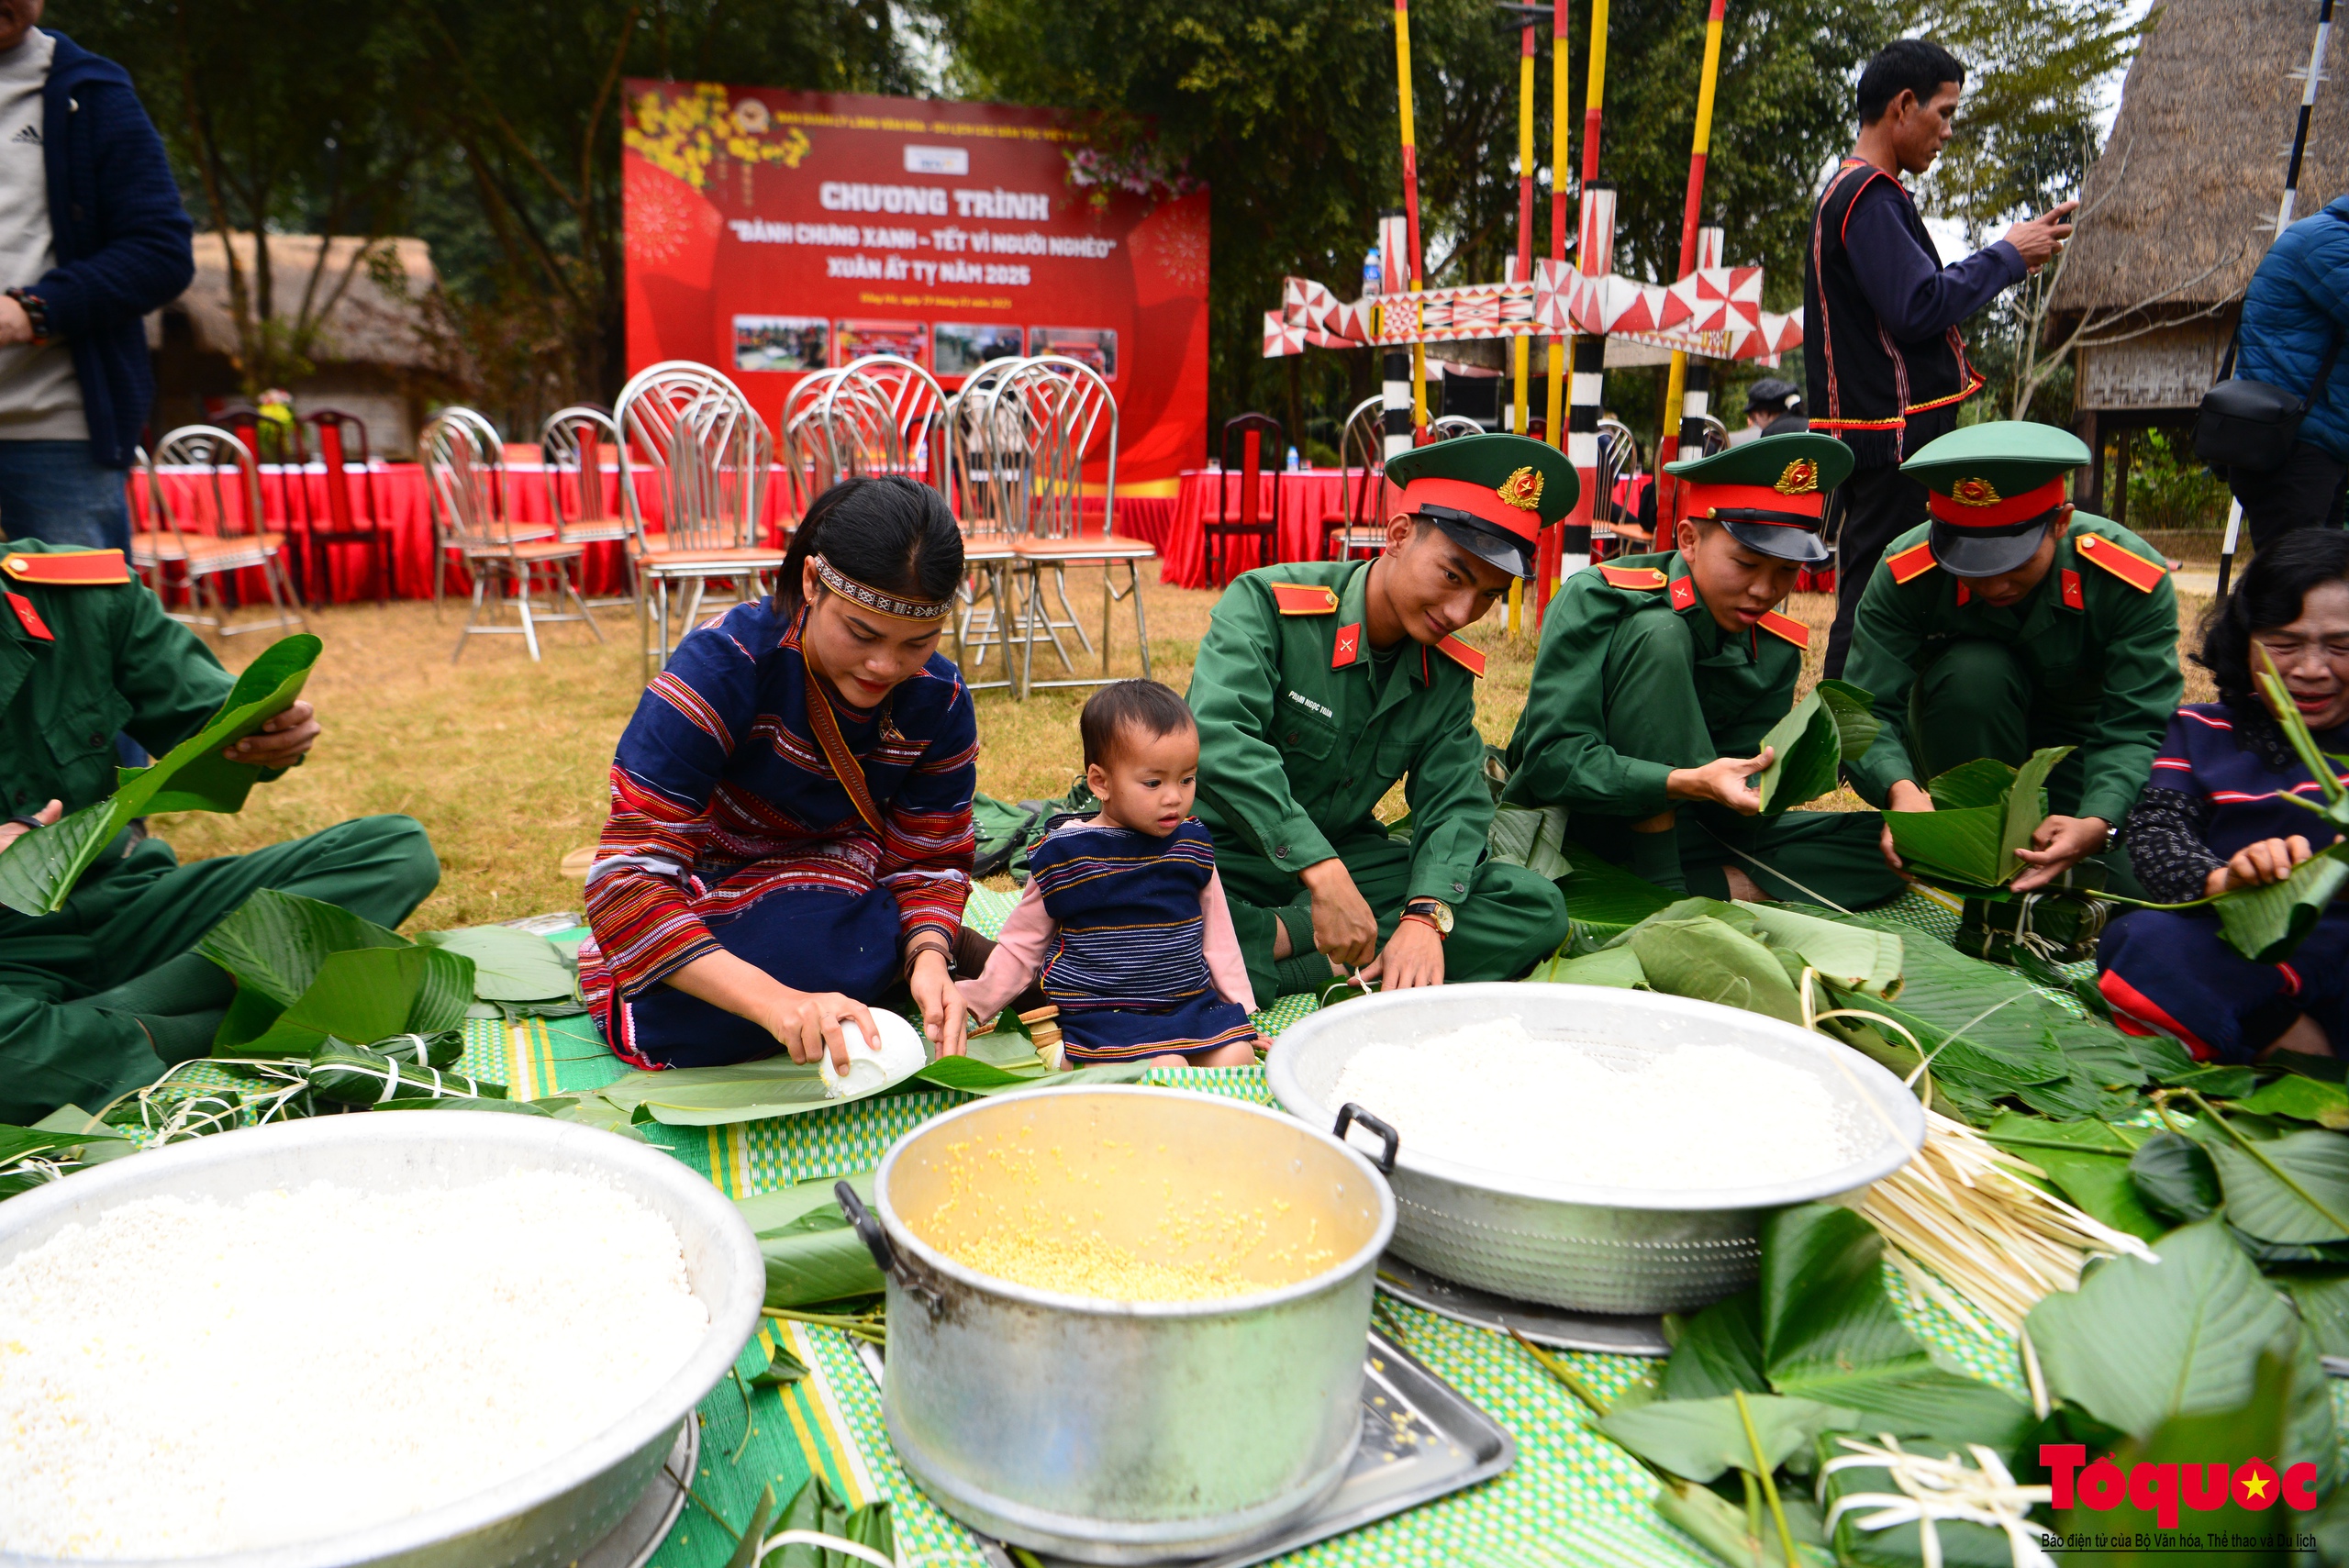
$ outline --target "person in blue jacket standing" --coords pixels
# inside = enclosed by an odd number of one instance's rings
[[[130,522],[123,479],[152,404],[155,386],[142,317],[183,294],[194,275],[191,225],[159,137],[123,68],[37,26],[45,0],[0,0],[0,534],[64,545],[128,549]]]
[[[2236,470],[2229,476],[2255,550],[2293,528],[2320,526],[2342,528],[2349,483],[2349,358],[2341,351],[2349,346],[2349,195],[2286,229],[2267,250],[2248,287],[2243,307],[2237,376],[2283,388],[2310,404],[2292,451],[2280,468],[2265,473]]]

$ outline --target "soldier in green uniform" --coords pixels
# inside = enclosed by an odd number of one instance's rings
[[[1756,775],[1772,761],[1761,740],[1791,709],[1810,632],[1777,609],[1802,568],[1829,559],[1820,536],[1825,495],[1851,471],[1850,449],[1830,437],[1789,432],[1667,466],[1679,484],[1675,550],[1628,558],[1575,573],[1546,611],[1529,696],[1508,748],[1509,802],[1568,809],[1568,829],[1584,846],[1661,886],[1718,897],[1759,895],[1860,906],[1895,896],[1902,886],[1880,858],[1876,813],[1799,812],[1762,819]]]
[[[1555,949],[1568,931],[1564,903],[1554,884],[1521,868],[1483,860],[1494,808],[1475,716],[1474,683],[1485,662],[1455,635],[1485,616],[1516,578],[1531,575],[1538,529],[1571,509],[1577,487],[1574,470],[1554,449],[1516,435],[1457,438],[1392,458],[1385,471],[1394,499],[1383,554],[1370,562],[1290,563],[1240,575],[1218,603],[1187,694],[1202,736],[1197,813],[1213,835],[1226,898],[1257,997],[1314,989],[1357,965],[1388,990],[1456,981],[1512,979]],[[1373,809],[1397,779],[1406,781],[1409,840],[1392,838]]]
[[[1932,440],[1902,465],[1929,487],[1932,521],[1889,545],[1861,597],[1846,678],[1872,692],[1882,731],[1851,772],[1861,794],[1895,810],[1932,810],[1924,784],[1943,770],[1987,756],[2021,765],[2036,748],[2076,747],[2047,783],[2053,814],[2020,857],[2030,863],[2012,884],[2024,891],[2051,883],[2081,860],[2102,856],[2112,887],[2134,895],[2137,886],[2114,846],[2115,832],[2143,786],[2182,692],[2176,597],[2160,554],[2120,525],[2074,508],[2066,499],[2065,477],[2091,455],[2070,432],[2030,422],[2002,421],[1974,425]]]
[[[0,908],[0,1122],[25,1125],[69,1102],[89,1109],[161,1075],[168,1063],[205,1055],[234,987],[224,972],[190,950],[212,927],[258,888],[273,888],[330,902],[384,926],[397,926],[435,886],[440,869],[421,826],[406,816],[373,816],[253,853],[180,865],[169,845],[134,826],[104,850],[55,915],[33,917]],[[71,551],[28,539],[0,546],[0,851],[29,828],[104,799],[115,786],[117,730],[159,755],[201,728],[230,691],[234,680],[192,630],[170,618],[153,593],[128,574],[120,551]],[[300,701],[224,754],[273,771],[298,764],[320,732],[310,705]]]

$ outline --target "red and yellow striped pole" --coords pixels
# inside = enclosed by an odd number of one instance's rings
[[[1531,278],[1534,168],[1533,156],[1536,28],[1530,23],[1521,28],[1519,108],[1519,205],[1515,277],[1522,282]],[[1530,338],[1520,334],[1510,340],[1513,378],[1510,429],[1522,436],[1529,430],[1529,400]],[[1513,639],[1521,630],[1523,612],[1523,582],[1513,578],[1509,584],[1507,625],[1508,633]]]
[[[1697,267],[1702,195],[1716,94],[1726,0],[1711,0],[1709,12],[1695,129],[1679,253],[1678,277],[1686,276]],[[1687,352],[1675,350],[1671,357],[1657,463],[1659,486],[1666,483],[1662,465],[1676,457],[1681,442],[1692,435],[1701,443],[1701,426],[1695,422],[1705,411],[1709,370],[1699,364],[1692,380]],[[1677,486],[1659,493],[1659,530],[1669,526],[1673,517],[1664,504],[1673,501]]]
[[[1395,6],[1400,128],[1401,169],[1404,188],[1409,291],[1416,294],[1423,288],[1422,258],[1417,179],[1408,0],[1396,0]],[[1425,344],[1415,341],[1412,346],[1413,423],[1415,441],[1423,437],[1428,422]],[[1416,328],[1418,306],[1411,305]]]
[[[1555,583],[1588,563],[1596,495],[1597,438],[1604,366],[1605,338],[1586,333],[1571,338],[1571,373],[1561,410],[1557,384],[1553,380],[1551,408],[1552,441],[1562,446],[1581,481],[1576,505],[1566,519],[1549,532],[1551,544],[1538,592],[1537,619]],[[1600,225],[1593,220],[1593,203],[1604,204],[1606,197],[1597,191],[1609,16],[1609,0],[1592,0],[1580,180],[1581,222],[1576,267],[1588,276],[1611,267],[1611,252],[1601,254]],[[1565,228],[1562,177],[1553,187],[1553,258],[1563,259]],[[1564,87],[1557,89],[1557,169],[1563,171],[1567,159],[1564,127],[1569,122]],[[1553,374],[1564,354],[1553,347]]]

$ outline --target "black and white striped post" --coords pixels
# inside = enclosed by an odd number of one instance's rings
[[[2318,88],[2322,77],[2334,0],[2322,0],[2288,161],[2286,177],[2274,228],[2274,237],[2280,237],[2293,221],[2299,180],[2302,167]],[[2241,531],[2242,511],[2240,501],[2232,499],[2217,578],[2217,597],[2225,598]]]

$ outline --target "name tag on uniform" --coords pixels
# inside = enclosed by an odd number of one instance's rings
[[[1334,719],[1334,710],[1308,697],[1297,691],[1292,689],[1286,692],[1288,699],[1327,718]]]

